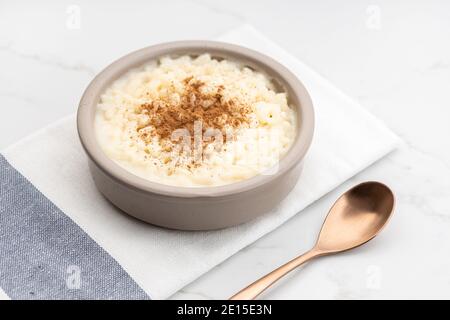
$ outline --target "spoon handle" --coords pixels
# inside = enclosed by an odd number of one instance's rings
[[[254,282],[231,297],[229,300],[248,300],[256,298],[260,294],[278,280],[285,275],[296,268],[313,258],[319,255],[318,250],[312,249],[304,254],[295,258]]]

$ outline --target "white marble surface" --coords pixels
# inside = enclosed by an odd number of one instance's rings
[[[245,22],[250,23],[276,42],[325,76],[381,119],[405,140],[404,146],[305,210],[283,226],[240,252],[173,296],[177,299],[226,298],[237,290],[285,261],[306,250],[312,245],[328,208],[339,194],[356,182],[371,179],[381,180],[394,188],[398,200],[396,214],[387,229],[377,239],[363,247],[341,255],[318,260],[293,273],[261,297],[267,299],[360,298],[450,298],[450,41],[450,3],[446,1],[273,1],[206,1],[108,1],[3,1],[0,5],[0,149],[63,116],[74,112],[82,91],[96,72],[116,58],[132,50],[162,41],[193,38],[210,38]]]

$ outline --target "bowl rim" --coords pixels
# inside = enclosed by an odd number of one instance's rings
[[[90,83],[86,89],[80,101],[77,114],[77,130],[82,146],[89,158],[100,169],[114,180],[139,192],[150,193],[157,195],[186,198],[202,198],[236,196],[265,185],[289,172],[303,160],[312,142],[314,131],[315,119],[312,101],[305,87],[295,75],[281,64],[268,56],[246,47],[228,43],[206,40],[186,40],[157,44],[132,52],[113,62],[101,71]],[[290,87],[290,94],[296,95],[296,100],[301,102],[296,113],[301,113],[301,121],[298,125],[295,141],[287,153],[278,162],[278,167],[276,173],[268,175],[260,174],[244,180],[220,186],[188,187],[169,185],[151,181],[133,174],[116,163],[104,153],[97,141],[94,128],[94,111],[100,96],[111,83],[129,70],[141,66],[146,62],[165,55],[188,54],[200,54],[201,52],[222,55],[238,61],[252,62],[258,65],[258,69]]]

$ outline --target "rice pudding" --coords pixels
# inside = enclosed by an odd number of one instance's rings
[[[128,171],[140,177],[151,181],[170,185],[192,187],[225,185],[270,172],[293,144],[296,133],[296,116],[294,108],[289,106],[286,92],[278,92],[268,76],[245,66],[236,61],[214,59],[208,53],[197,57],[183,56],[175,58],[163,57],[138,68],[131,70],[113,83],[102,95],[96,109],[95,128],[98,143],[106,155]]]

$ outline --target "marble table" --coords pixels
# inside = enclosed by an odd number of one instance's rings
[[[329,207],[340,193],[357,182],[371,179],[383,181],[394,189],[398,200],[396,214],[387,229],[374,241],[361,248],[341,255],[318,260],[293,273],[261,297],[266,299],[425,298],[450,298],[450,3],[446,1],[291,1],[232,0],[222,1],[137,1],[132,5],[127,1],[77,1],[1,1],[0,9],[0,149],[44,126],[75,111],[81,93],[97,71],[119,56],[152,43],[177,39],[210,38],[243,23],[250,23],[274,41],[311,66],[357,100],[403,138],[405,143],[396,151],[347,182],[299,214],[284,225],[238,253],[174,295],[173,299],[215,299],[226,298],[240,288],[311,246]]]

